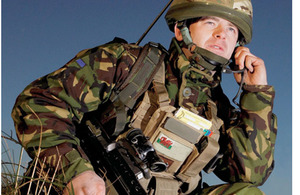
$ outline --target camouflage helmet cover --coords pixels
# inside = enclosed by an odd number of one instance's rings
[[[215,16],[223,18],[231,22],[237,26],[244,38],[241,40],[242,44],[246,44],[250,42],[252,37],[252,25],[253,11],[252,7],[251,0],[174,0],[170,6],[169,10],[166,14],[165,18],[169,27],[171,31],[174,31],[174,26],[177,21],[180,21],[199,17],[206,16]]]

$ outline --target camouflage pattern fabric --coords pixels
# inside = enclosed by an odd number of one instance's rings
[[[241,109],[240,113],[235,112],[228,99],[224,94],[220,86],[221,76],[218,72],[209,72],[201,67],[197,67],[203,70],[201,75],[193,71],[190,75],[180,76],[183,71],[195,66],[188,61],[184,55],[179,54],[183,52],[177,50],[181,46],[174,38],[170,47],[171,56],[167,67],[166,80],[166,84],[172,104],[177,107],[182,106],[206,118],[208,107],[207,100],[212,99],[216,104],[218,108],[218,117],[222,119],[224,124],[220,131],[220,144],[221,150],[224,155],[214,172],[219,178],[226,182],[232,183],[239,182],[248,182],[255,186],[262,185],[266,180],[272,171],[274,166],[274,148],[277,131],[277,121],[276,117],[272,112],[273,103],[275,92],[272,86],[256,86],[244,85],[240,101]],[[179,91],[189,91],[189,94],[180,94]],[[190,80],[183,86],[182,85],[186,79]],[[185,87],[186,90],[180,90],[180,87]],[[239,117],[235,120],[230,119],[235,117]]]
[[[191,1],[187,0],[174,0],[171,5],[170,8],[171,8],[185,4],[191,2],[196,4],[197,3],[214,4],[219,5],[233,9],[237,10],[241,12],[246,12],[244,13],[252,17],[253,17],[253,11],[252,7],[251,2],[250,0],[195,0]]]
[[[219,185],[207,187],[201,190],[202,191],[198,194],[201,195],[265,195],[265,193],[261,191],[261,190],[254,186],[250,183],[246,183],[238,182],[239,183],[227,184]]]
[[[51,173],[58,165],[58,171],[55,176],[58,182],[67,183],[75,176],[87,170],[92,170],[93,168],[80,148],[79,141],[75,134],[75,124],[80,122],[84,114],[97,109],[99,105],[106,103],[109,99],[112,89],[119,87],[126,78],[142,48],[132,45],[114,42],[97,47],[81,51],[69,62],[61,68],[31,83],[19,96],[13,109],[12,114],[18,138],[22,143],[29,155],[33,158],[37,156],[42,162],[45,158],[46,165],[51,168]],[[225,123],[220,130],[221,135],[220,140],[221,147],[224,157],[219,163],[214,173],[223,180],[230,183],[243,182],[256,186],[261,185],[267,178],[273,169],[274,147],[276,135],[276,117],[272,113],[274,90],[272,86],[245,86],[241,100],[241,113],[236,115],[228,99],[224,94],[220,85],[221,77],[220,72],[212,72],[199,67],[203,74],[191,72],[182,79],[181,74],[193,65],[183,56],[179,54],[177,42],[173,41],[170,47],[170,58],[166,60],[166,86],[168,90],[172,105],[185,107],[196,113],[205,117],[209,117],[207,112],[208,108],[207,101],[210,100],[214,101],[218,109],[218,117]],[[180,87],[191,88],[184,91],[188,94],[179,94]],[[234,116],[238,116],[238,120],[229,120]]]
[[[56,71],[38,79],[30,84],[18,97],[12,112],[12,117],[14,121],[18,138],[32,159],[37,156],[42,162],[45,158],[46,165],[51,168],[52,173],[58,165],[58,172],[55,177],[66,185],[73,177],[87,170],[93,170],[93,168],[82,151],[79,145],[80,141],[75,136],[75,124],[80,122],[84,114],[97,109],[99,104],[103,103],[108,100],[113,88],[117,88],[125,80],[141,49],[140,47],[123,43],[112,43],[79,52],[73,59],[61,68]]]

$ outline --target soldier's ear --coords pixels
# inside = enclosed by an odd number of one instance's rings
[[[183,39],[182,34],[180,30],[177,26],[177,22],[174,27],[174,31],[175,37],[177,40],[178,41],[182,41]]]

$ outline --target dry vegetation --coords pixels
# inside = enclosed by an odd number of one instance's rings
[[[53,177],[49,177],[49,169],[44,170],[45,161],[42,162],[36,158],[32,161],[30,168],[22,162],[22,158],[24,154],[24,149],[18,141],[14,139],[11,135],[7,135],[6,133],[2,132],[2,143],[1,174],[1,194],[5,195],[9,195],[30,194],[38,195],[51,194],[55,194],[61,186],[63,185],[59,183],[55,183],[54,178],[57,168],[55,170]],[[11,142],[20,148],[19,160],[14,159],[13,149],[10,148],[8,142]]]

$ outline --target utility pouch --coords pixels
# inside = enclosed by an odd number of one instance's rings
[[[183,181],[185,182],[189,182],[191,178],[196,177],[199,173],[199,172],[203,170],[208,163],[216,156],[219,150],[219,145],[217,141],[210,137],[205,136],[207,137],[204,137],[200,140],[198,150],[196,151],[189,157],[177,176],[179,178]]]
[[[211,122],[185,109],[181,108],[173,114],[175,108],[170,106],[169,108],[164,110],[160,108],[155,111],[144,131],[144,134],[149,137],[157,153],[168,165],[166,172],[176,176],[185,182],[189,182],[190,177],[195,177],[208,163],[217,153],[219,149],[218,141],[213,138],[214,137],[213,132],[209,130],[212,126]]]
[[[153,136],[152,136],[150,140],[153,144],[154,147],[157,152],[161,157],[168,165],[168,167],[167,172],[175,174],[174,173],[178,170],[185,160],[192,152],[194,148],[194,145],[185,140],[173,133],[164,129],[165,128],[159,127]]]

